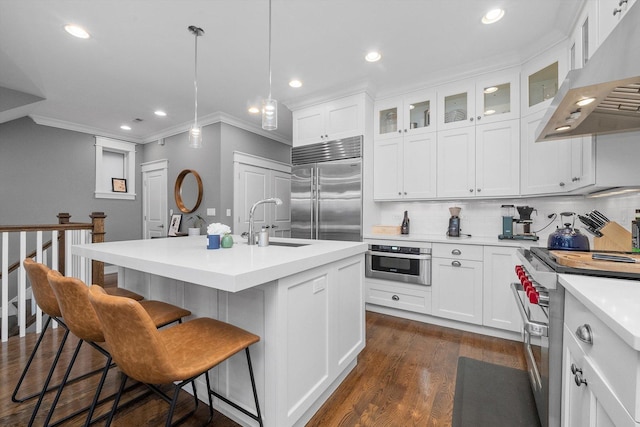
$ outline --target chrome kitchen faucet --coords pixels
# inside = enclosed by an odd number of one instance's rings
[[[248,243],[250,245],[256,245],[255,239],[254,224],[254,212],[257,206],[261,204],[272,203],[276,205],[282,205],[282,200],[274,197],[275,198],[269,198],[257,201],[251,208],[249,214],[249,220]]]

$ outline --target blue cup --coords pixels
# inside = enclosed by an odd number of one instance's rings
[[[220,247],[220,235],[208,235],[207,238],[208,238],[208,242],[207,249],[219,249]]]

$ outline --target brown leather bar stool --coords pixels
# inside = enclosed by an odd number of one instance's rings
[[[89,300],[89,287],[81,280],[71,277],[62,276],[59,272],[51,270],[47,274],[48,281],[56,297],[63,318],[69,330],[80,339],[50,409],[44,424],[48,425],[64,388],[77,356],[83,342],[86,342],[106,357],[107,360],[102,371],[102,375],[98,385],[92,402],[89,408],[85,425],[88,426],[92,421],[93,413],[99,401],[100,394],[109,369],[112,365],[112,358],[107,349],[99,344],[105,341],[101,324]],[[149,317],[154,329],[175,322],[181,322],[183,317],[189,316],[192,312],[164,302],[143,300],[137,302]],[[57,424],[85,410],[81,410],[55,423]],[[125,297],[116,297],[131,301],[135,300]],[[35,417],[35,412],[32,416],[32,422]]]
[[[263,425],[248,347],[260,340],[258,336],[230,324],[209,318],[199,318],[161,330],[155,328],[152,320],[139,303],[131,300],[107,295],[101,287],[93,285],[90,289],[90,300],[102,324],[106,341],[114,360],[124,375],[107,424],[109,426],[116,411],[120,396],[128,377],[147,384],[171,404],[165,426],[171,426],[176,403],[181,388],[191,382],[194,395],[197,396],[195,379],[205,373],[209,400],[209,423],[213,415],[212,394],[244,413]],[[242,350],[245,350],[256,407],[256,415],[250,412],[212,390],[210,385],[209,370]],[[174,384],[174,391],[172,399],[154,386],[160,384]],[[196,397],[196,406],[194,410],[180,419],[175,424],[180,423],[194,412],[197,408],[198,401]]]
[[[34,261],[30,258],[26,258],[23,262],[32,290],[36,303],[47,316],[42,330],[19,379],[12,394],[12,401],[20,403],[41,395],[42,391],[18,398],[18,393],[48,328],[51,324],[51,320],[56,320],[66,330],[64,334],[49,372],[48,378],[45,388],[47,392],[58,388],[59,384],[48,388],[49,381],[54,371],[63,348],[69,333],[67,328],[63,320],[57,300],[50,286],[46,276],[50,269],[45,265]],[[142,300],[143,296],[131,291],[120,288],[105,288],[106,292],[111,295],[122,296],[138,300]],[[82,375],[69,381],[70,382],[86,377],[87,375],[97,372],[95,371],[91,373]]]

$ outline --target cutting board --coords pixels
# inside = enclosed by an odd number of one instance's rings
[[[557,262],[562,265],[569,267],[595,270],[614,271],[640,274],[640,263],[632,263],[596,260],[592,259],[592,252],[566,251],[550,251],[550,254],[554,256]],[[616,253],[604,252],[611,255],[617,255],[634,258],[640,262],[640,254]]]
[[[401,233],[401,226],[376,225],[375,224],[372,228],[372,233],[375,234],[396,235],[400,235]]]

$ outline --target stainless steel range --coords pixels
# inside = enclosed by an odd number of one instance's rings
[[[562,353],[565,290],[558,282],[558,274],[574,274],[639,280],[637,274],[614,271],[581,269],[560,265],[546,248],[533,247],[529,249],[519,249],[518,257],[523,263],[515,268],[517,279],[511,286],[523,323],[524,347],[528,370],[540,420],[542,427],[557,427],[561,425]]]
[[[556,271],[534,254],[539,248],[533,248],[530,250],[520,249],[517,256],[523,263],[516,267],[517,282],[512,283],[511,287],[523,322],[523,337],[525,354],[531,385],[542,427],[560,427],[562,378],[561,372],[562,362],[562,342],[564,311],[564,288],[558,284]]]

